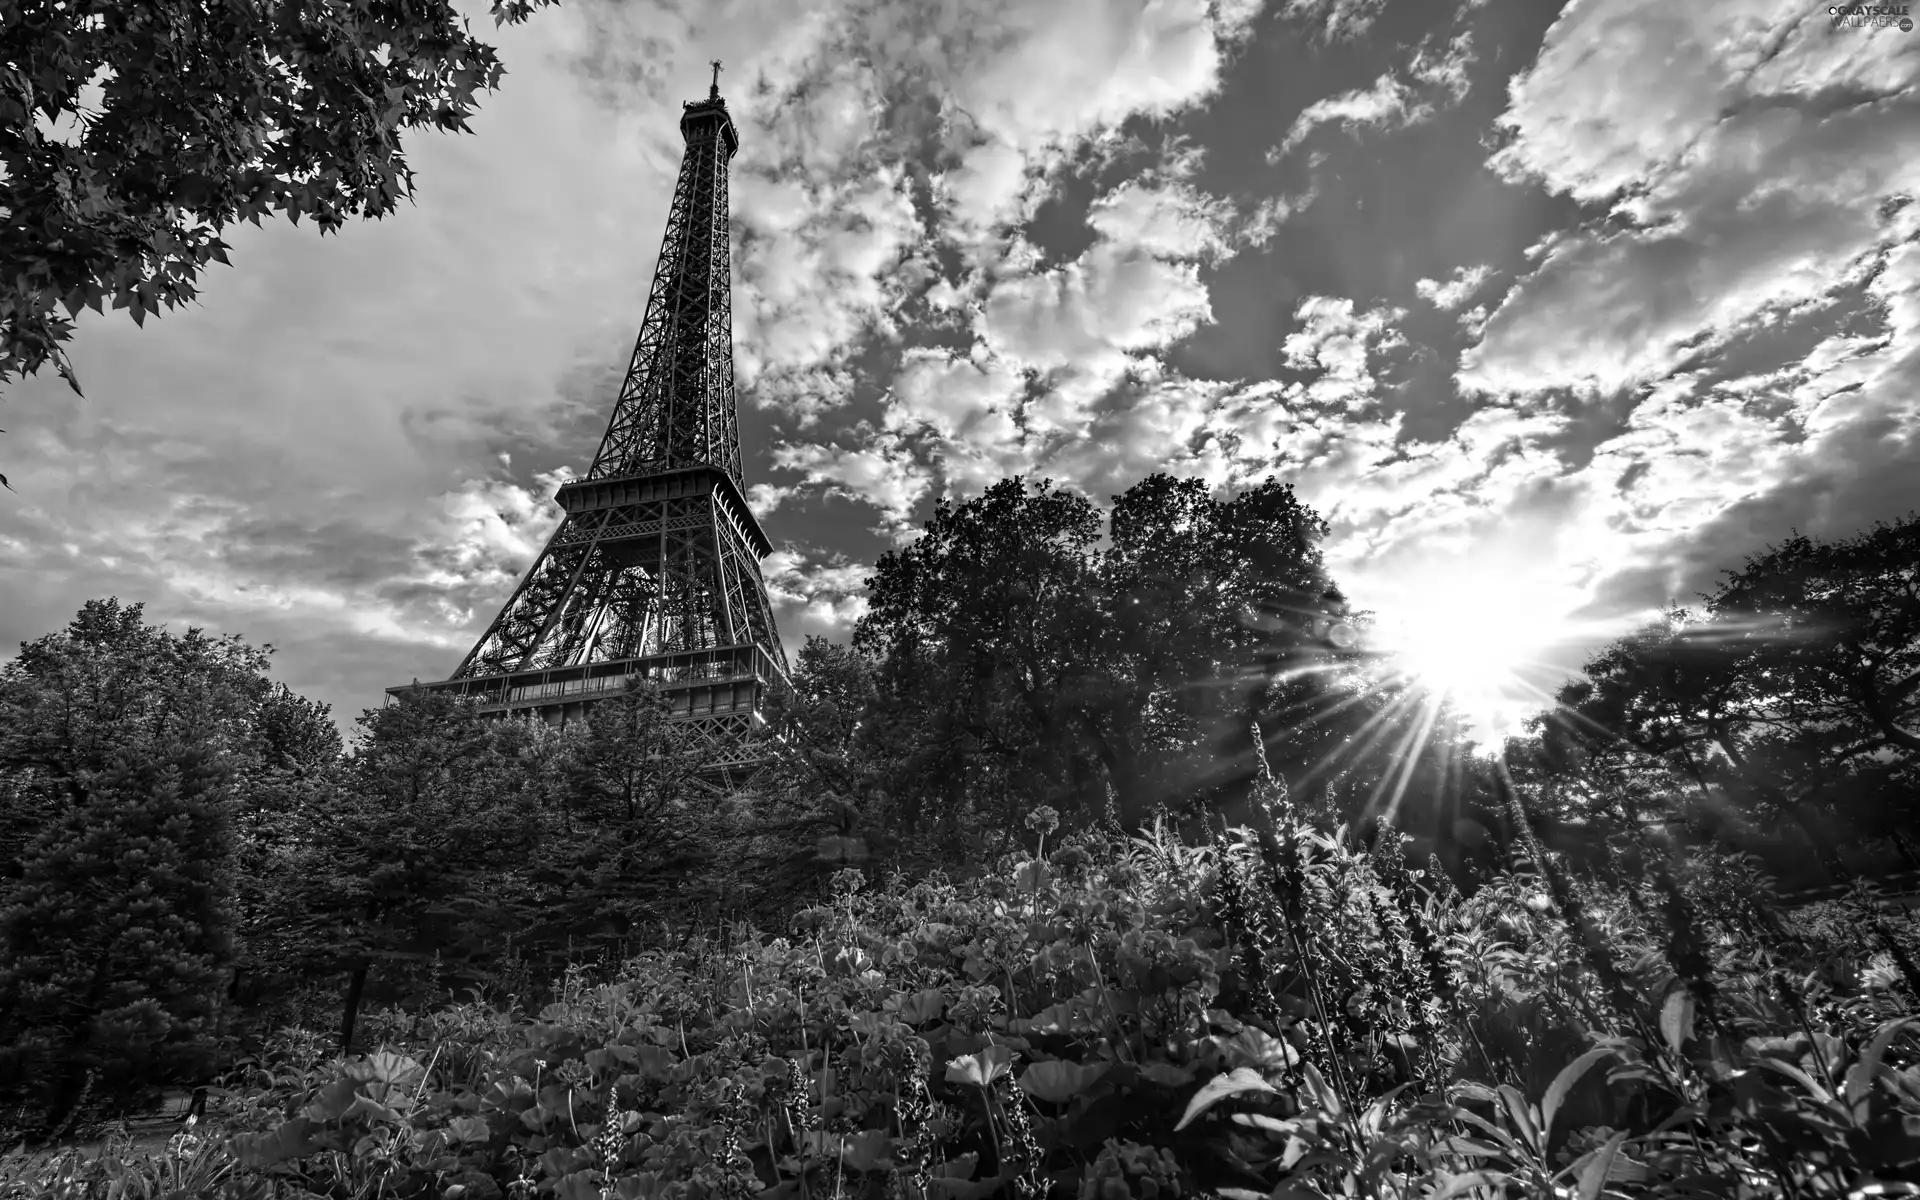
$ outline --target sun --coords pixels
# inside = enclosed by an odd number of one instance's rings
[[[1544,657],[1566,635],[1566,599],[1544,593],[1543,589],[1519,587],[1494,573],[1452,571],[1427,573],[1396,581],[1392,600],[1381,603],[1376,636],[1389,670],[1436,698],[1442,698],[1466,722],[1477,741],[1496,741],[1514,731],[1523,716],[1542,707],[1546,699],[1537,680]]]

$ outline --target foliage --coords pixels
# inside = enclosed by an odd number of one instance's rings
[[[1096,512],[1079,497],[1014,481],[938,516],[927,538],[884,561],[856,644],[808,643],[757,775],[728,777],[643,688],[564,728],[497,720],[428,692],[365,714],[346,754],[324,709],[265,682],[265,654],[233,639],[169,638],[107,601],[0,672],[0,861],[17,977],[73,992],[86,965],[113,962],[119,993],[31,1020],[18,1069],[69,1063],[61,1087],[190,1069],[242,1011],[211,1098],[220,1129],[193,1185],[216,1194],[673,1196],[738,1190],[984,1200],[985,1196],[1849,1196],[1920,1193],[1920,1066],[1910,1025],[1920,958],[1912,915],[1859,879],[1794,908],[1776,902],[1769,862],[1740,853],[1739,829],[1797,814],[1811,829],[1871,830],[1862,807],[1911,803],[1911,763],[1869,709],[1904,727],[1911,644],[1900,529],[1836,548],[1797,542],[1747,564],[1697,617],[1611,647],[1566,711],[1494,762],[1439,755],[1431,771],[1388,738],[1399,705],[1330,626],[1350,614],[1318,562],[1316,520],[1275,484],[1226,500],[1157,476],[1118,499],[1105,549]],[[146,1168],[110,1179],[68,1161],[58,1194],[165,1192]],[[96,896],[125,922],[145,959],[79,918]],[[108,852],[151,869],[149,889],[113,898]],[[137,1014],[124,999],[139,977],[156,981]]]
[[[276,214],[311,217],[325,234],[353,216],[383,217],[411,193],[412,175],[399,142],[403,130],[465,130],[478,91],[495,89],[504,70],[493,47],[474,39],[449,0],[288,0],[148,0],[0,0],[0,212],[0,251],[9,285],[0,295],[0,383],[53,363],[77,392],[78,382],[60,349],[80,308],[125,307],[135,320],[193,299],[195,277],[209,261],[227,262],[222,229]],[[492,0],[495,23],[518,22],[555,0]]]
[[[446,974],[444,983],[472,982],[471,964],[486,960],[515,928],[517,911],[509,868],[524,863],[530,842],[536,845],[546,798],[534,788],[540,772],[516,769],[545,731],[519,722],[486,723],[465,703],[423,690],[360,717],[361,738],[349,757],[321,773],[274,817],[278,839],[270,854],[273,898],[253,936],[293,972],[347,977],[341,1029],[342,1045],[348,1044],[370,978],[379,983],[377,965],[421,984],[436,963]]]
[[[1100,820],[1110,801],[1123,828],[1139,828],[1154,805],[1217,805],[1241,797],[1254,769],[1243,731],[1259,721],[1277,761],[1324,784],[1358,767],[1359,733],[1386,700],[1382,690],[1363,687],[1348,621],[1358,621],[1325,571],[1318,546],[1325,525],[1284,486],[1272,480],[1224,501],[1214,499],[1200,482],[1154,475],[1114,499],[1108,549],[1096,550],[1102,522],[1091,501],[1045,482],[1004,481],[965,505],[940,504],[918,541],[882,557],[869,584],[871,604],[854,641],[871,662],[872,694],[858,747],[895,803],[897,821],[916,832],[948,823],[983,825],[1006,847],[1026,809],[1050,803],[1085,824]]]
[[[1093,833],[1009,857],[972,883],[895,879],[876,889],[852,868],[774,939],[744,929],[633,957],[601,981],[571,970],[551,1003],[529,1016],[468,1003],[421,1015],[375,1054],[278,1072],[256,1066],[220,1094],[231,1183],[291,1195],[689,1197],[728,1194],[960,1197],[1116,1196],[1637,1197],[1914,1195],[1920,1164],[1920,1042],[1913,1037],[1912,983],[1851,943],[1770,907],[1765,880],[1736,861],[1672,865],[1648,848],[1619,880],[1575,879],[1543,851],[1469,898],[1405,863],[1390,829],[1368,846],[1299,821],[1278,784],[1263,784],[1254,823],[1193,846],[1162,829],[1129,842]]]
[[[735,815],[727,793],[709,777],[719,748],[688,735],[687,726],[671,723],[661,695],[640,686],[598,705],[555,748],[552,771],[556,784],[541,837],[527,857],[528,906],[524,945],[551,955],[545,965],[556,969],[569,956],[581,962],[620,952],[645,922],[690,917],[709,897],[703,885],[710,879],[722,837]],[[530,826],[523,815],[518,826],[524,835]]]
[[[193,629],[181,638],[142,623],[141,607],[89,601],[66,631],[22,646],[20,655],[0,669],[0,862],[0,1102],[39,1108],[48,1126],[59,1126],[86,1092],[97,1100],[124,1099],[172,1072],[190,1070],[213,1051],[232,943],[228,889],[234,845],[232,795],[235,778],[256,768],[260,749],[276,737],[258,717],[286,701],[262,678],[268,654],[233,638],[214,640]]]
[[[1561,689],[1562,710],[1537,720],[1549,775],[1594,781],[1593,798],[1632,826],[1648,819],[1680,818],[1731,837],[1766,821],[1791,821],[1800,843],[1818,851],[1835,879],[1847,875],[1837,845],[1852,838],[1897,836],[1913,827],[1920,784],[1920,593],[1920,516],[1849,539],[1825,544],[1798,535],[1749,561],[1706,598],[1699,613],[1683,610],[1602,650],[1586,667],[1586,678]]]

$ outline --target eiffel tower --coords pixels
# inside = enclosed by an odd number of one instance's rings
[[[555,724],[579,718],[591,704],[645,679],[659,689],[671,715],[714,744],[724,764],[745,765],[770,692],[785,689],[788,670],[758,563],[772,548],[742,495],[732,355],[727,172],[739,138],[718,88],[718,62],[708,99],[685,104],[680,126],[686,147],[643,322],[611,420],[589,471],[556,491],[564,519],[502,610],[448,680],[386,689],[394,698],[416,687],[473,698],[487,715],[532,714]]]

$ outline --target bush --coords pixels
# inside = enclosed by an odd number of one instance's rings
[[[1876,949],[1776,910],[1742,862],[1648,863],[1615,879],[1572,880],[1544,854],[1464,898],[1437,874],[1408,867],[1390,830],[1370,848],[1305,826],[1269,794],[1254,824],[1204,845],[1081,834],[1046,856],[1017,855],[969,883],[893,878],[876,887],[849,868],[777,938],[744,927],[635,957],[599,979],[573,969],[541,1011],[525,1016],[475,1002],[380,1024],[395,1041],[371,1055],[279,1075],[260,1066],[214,1099],[230,1124],[231,1187],[268,1186],[278,1195],[635,1198],[866,1196],[934,1200],[1131,1197],[1897,1195],[1920,1175],[1920,1056],[1912,1032],[1911,925],[1893,922],[1869,895],[1856,898],[1889,939]]]

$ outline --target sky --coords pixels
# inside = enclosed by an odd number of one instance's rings
[[[679,104],[705,96],[712,58],[743,141],[733,167],[735,345],[746,483],[775,552],[764,564],[783,638],[848,637],[876,556],[910,539],[938,497],[963,500],[1014,473],[1055,479],[1103,502],[1154,470],[1202,478],[1225,493],[1276,475],[1327,518],[1333,574],[1396,643],[1451,663],[1483,736],[1507,731],[1590,652],[1793,532],[1844,538],[1920,505],[1920,30],[1834,28],[1825,5],[1779,0],[1724,5],[1608,0],[569,0],[505,30],[469,5],[509,72],[463,135],[412,134],[415,203],[331,237],[283,223],[230,230],[232,268],[210,267],[198,303],[137,327],[124,311],[81,315],[70,353],[86,398],[49,374],[8,390],[0,471],[0,647],[60,630],[90,597],[145,603],[148,619],[274,645],[274,676],[351,722],[393,685],[446,677],[482,632],[558,522],[553,487],[592,461],[641,318],[679,162]]]

